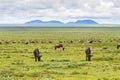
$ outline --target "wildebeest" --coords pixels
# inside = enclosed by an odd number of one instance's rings
[[[35,41],[33,40],[29,40],[29,43],[33,43],[34,45]]]
[[[84,40],[79,40],[79,43],[84,43]]]
[[[48,41],[48,43],[52,43],[52,41]]]
[[[35,61],[40,61],[42,56],[41,56],[38,48],[37,48],[32,52],[34,53]]]
[[[14,44],[17,42],[13,41],[11,42]]]
[[[64,48],[62,44],[56,44],[54,48],[55,50],[59,49],[64,51]]]
[[[101,49],[107,49],[109,48],[105,46]]]
[[[91,61],[91,50],[89,46],[85,51],[86,55],[86,61]]]
[[[93,40],[88,40],[88,43],[93,43]]]
[[[42,40],[41,43],[46,43],[46,41]]]
[[[7,44],[9,44],[9,41],[4,42]]]
[[[111,42],[113,42],[113,40],[111,39],[108,40]]]
[[[71,40],[70,40],[66,42],[70,43],[69,44],[74,42]]]
[[[30,44],[27,42],[25,42],[25,44]]]
[[[97,40],[97,42],[101,43],[102,41],[101,40]]]
[[[117,49],[119,49],[120,48],[120,44],[117,44]]]
[[[3,43],[1,42],[0,42],[1,45]]]
[[[37,43],[35,41],[31,41],[30,43]]]

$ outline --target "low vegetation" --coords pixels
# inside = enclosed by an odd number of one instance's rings
[[[119,78],[120,72],[120,49],[117,49],[117,44],[120,43],[120,28],[29,28],[23,27],[25,28],[19,28],[13,27],[15,28],[0,28],[0,80],[120,80],[120,76]],[[33,54],[33,51],[36,47],[37,48],[39,49],[42,55],[42,60],[39,62],[35,62]],[[90,62],[85,60],[85,48],[89,46],[91,47],[92,55],[92,59]],[[65,48],[66,49],[64,51],[58,50],[54,50],[54,46],[58,43],[62,43]]]

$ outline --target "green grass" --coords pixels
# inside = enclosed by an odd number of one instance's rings
[[[28,27],[21,28],[14,27],[10,28],[0,28],[0,43],[1,41],[0,48],[0,80],[120,80],[119,74],[120,76],[120,49],[118,50],[117,51],[116,46],[120,41],[120,28],[40,28],[34,27],[36,28]],[[93,58],[92,56],[92,61],[90,62],[85,61],[85,55],[84,51],[86,47],[91,46],[92,52]],[[42,61],[40,62],[35,62],[33,54],[33,50],[37,47],[38,47],[42,55]],[[65,48],[65,51],[55,51],[54,49],[54,45],[60,42],[61,41]],[[94,42],[92,43],[88,43],[88,40],[94,40]],[[71,39],[74,43],[68,43]],[[78,42],[83,39],[83,43]],[[35,43],[31,43],[31,41],[35,41]],[[24,44],[27,42],[29,44]],[[101,42],[97,41],[100,40]]]

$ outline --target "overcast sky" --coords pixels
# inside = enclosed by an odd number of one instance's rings
[[[47,20],[45,21],[54,20],[59,20],[63,22],[74,21],[78,20],[79,18],[80,20],[87,19],[91,19],[97,21],[98,23],[105,24],[120,24],[120,0],[0,0],[0,24],[11,23],[23,23],[27,21],[39,19],[37,20]]]

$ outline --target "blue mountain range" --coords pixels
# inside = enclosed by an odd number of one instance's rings
[[[92,20],[78,20],[74,22],[63,23],[63,22],[55,20],[47,21],[36,20],[32,20],[32,21],[27,22],[24,24],[98,24],[98,23]]]
[[[65,24],[62,22],[54,20],[50,21],[45,21],[37,20],[33,20],[25,23],[26,24]]]
[[[78,20],[74,22],[69,22],[66,24],[98,24],[98,23],[92,20]]]

